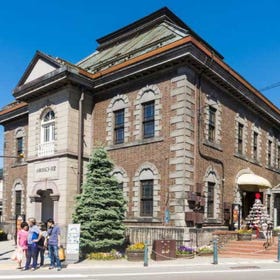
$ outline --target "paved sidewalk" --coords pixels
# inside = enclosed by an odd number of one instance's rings
[[[225,265],[229,266],[238,265],[246,265],[251,266],[263,264],[275,264],[280,266],[280,263],[276,262],[276,258],[271,260],[263,259],[253,259],[252,255],[252,259],[232,258],[218,258],[218,264],[214,265],[212,256],[197,256],[192,259],[178,259],[162,261],[154,261],[149,259],[148,263],[148,267],[173,266],[192,266],[211,265],[215,266],[220,265]],[[64,262],[63,265],[68,269],[77,269],[100,268],[115,268],[138,267],[144,267],[144,262],[132,262],[125,259],[118,260],[103,261],[89,260],[84,260],[80,262],[76,263],[70,263]],[[10,259],[15,249],[14,241],[0,241],[0,271],[4,269],[7,270],[11,269],[12,270],[16,269],[17,263]],[[45,259],[45,266],[39,269],[47,270],[49,265],[49,259]]]

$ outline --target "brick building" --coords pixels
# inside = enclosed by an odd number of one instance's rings
[[[52,216],[62,227],[70,223],[75,196],[81,191],[81,186],[86,170],[85,165],[94,147],[100,145],[105,146],[115,164],[114,174],[118,179],[127,200],[126,222],[132,240],[163,238],[188,239],[193,228],[198,227],[205,233],[212,229],[227,227],[233,223],[231,213],[233,204],[239,205],[240,218],[245,218],[254,201],[255,192],[260,192],[262,201],[273,218],[275,225],[280,225],[280,111],[248,82],[224,62],[222,56],[167,8],[163,8],[125,27],[97,40],[99,46],[95,52],[74,65],[62,59],[37,52],[14,90],[15,102],[2,109],[0,113],[0,122],[5,128],[5,155],[19,155],[24,154],[24,158],[4,158],[4,197],[3,216],[5,227],[12,231],[16,214],[34,216],[41,222]]]

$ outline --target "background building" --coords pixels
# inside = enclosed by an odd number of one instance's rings
[[[6,228],[12,231],[17,213],[36,217],[38,221],[45,221],[52,216],[63,228],[71,223],[75,196],[80,192],[87,160],[95,146],[104,144],[115,164],[114,174],[118,179],[128,203],[126,221],[131,241],[148,239],[169,238],[180,240],[192,239],[192,232],[199,226],[205,239],[209,238],[211,231],[218,228],[226,228],[237,222],[232,220],[232,207],[237,205],[240,219],[245,218],[253,204],[256,192],[261,193],[261,199],[276,224],[280,226],[280,111],[249,83],[225,63],[222,56],[166,7],[98,40],[99,46],[95,52],[75,65],[61,59],[37,52],[14,90],[15,103],[9,105],[0,112],[0,122],[5,128],[5,154],[19,155],[24,153],[24,158],[4,160],[4,200],[3,217]]]

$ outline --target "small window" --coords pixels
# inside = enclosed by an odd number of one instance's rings
[[[278,145],[277,150],[277,168],[280,169],[280,145]]]
[[[16,138],[17,152],[17,156],[20,157],[23,153],[23,137],[18,137],[20,138]]]
[[[115,135],[114,140],[115,144],[119,144],[124,142],[124,113],[125,113],[124,109],[119,110],[114,112],[115,122],[115,126],[114,131],[115,129]]]
[[[253,156],[254,160],[257,160],[258,158],[258,133],[256,132],[254,132],[253,137]]]
[[[22,196],[22,192],[21,190],[17,190],[16,192],[15,190],[15,214],[17,215],[21,215],[21,206]]]
[[[209,218],[213,218],[214,216],[214,193],[215,183],[209,182],[208,181],[207,192],[207,217]]]
[[[243,154],[243,135],[244,125],[240,123],[238,123],[238,140],[237,138],[238,144],[238,152],[239,154]]]
[[[216,109],[214,107],[210,106],[209,107],[209,115],[208,132],[208,139],[210,142],[214,142],[215,141],[216,127]]]
[[[270,139],[268,142],[268,149],[267,154],[268,162],[268,166],[271,166],[272,164],[272,142]]]
[[[140,215],[143,216],[153,216],[153,180],[144,180],[142,181],[141,182],[141,196]]]
[[[143,104],[143,137],[145,138],[149,138],[154,137],[155,128],[154,109],[154,101],[152,101]]]

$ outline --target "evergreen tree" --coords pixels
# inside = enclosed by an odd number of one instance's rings
[[[108,157],[107,153],[104,148],[97,148],[91,157],[87,166],[86,182],[83,185],[82,192],[76,199],[75,211],[73,215],[73,222],[81,224],[80,248],[83,255],[91,252],[108,252],[113,249],[117,249],[123,245],[125,234],[124,218],[125,208],[125,202],[122,191],[116,178],[112,176],[113,164]]]

